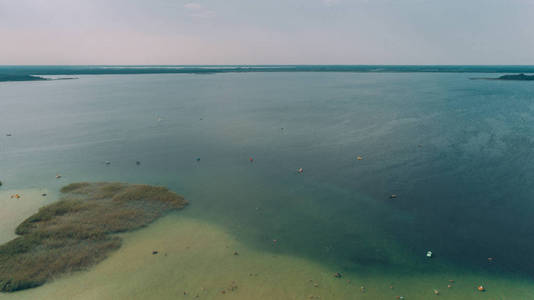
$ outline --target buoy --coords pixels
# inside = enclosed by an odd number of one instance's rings
[[[484,286],[481,285],[477,287],[477,290],[481,292],[484,292],[485,290]]]
[[[432,251],[427,251],[426,256],[426,257],[431,258],[432,258],[433,254]]]

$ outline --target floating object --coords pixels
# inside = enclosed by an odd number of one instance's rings
[[[140,161],[136,161],[136,165],[140,165],[142,163]]]
[[[20,199],[21,197],[18,193],[16,194],[14,194],[10,196],[11,199],[16,198],[16,199]]]
[[[451,283],[454,283],[456,281],[452,280],[449,279],[448,281]]]
[[[313,287],[318,287],[320,286],[316,283],[312,284],[315,286]]]
[[[390,199],[394,199],[398,197],[397,196],[396,194],[392,194],[390,197]]]
[[[155,255],[159,253],[159,252],[154,250],[153,252],[152,250],[152,255]]]
[[[11,137],[13,135],[11,133],[7,133],[6,136]]]
[[[296,171],[301,174],[303,173],[303,168],[300,168]]]
[[[452,288],[452,285],[450,284],[447,285],[448,288]]]
[[[337,271],[334,275],[335,278],[342,278],[342,273],[338,272]]]
[[[62,177],[61,175],[57,174],[56,177],[56,179],[58,179]]]
[[[432,258],[433,254],[432,251],[427,251],[426,256],[428,258]]]
[[[435,289],[433,289],[433,293],[436,295],[439,295],[440,294],[439,290]]]
[[[105,162],[106,165],[110,165],[112,163],[109,161],[105,161]]]
[[[490,256],[487,260],[489,261],[487,262],[493,262],[493,258],[491,257]]]
[[[238,255],[239,255],[238,251],[236,249],[233,253],[233,255],[237,256]]]
[[[43,197],[48,196],[46,195],[48,194],[45,193],[41,194]]]
[[[359,156],[357,156],[357,160],[363,160],[363,157]]]
[[[477,290],[481,292],[484,292],[485,291],[485,287],[481,285],[477,287]]]

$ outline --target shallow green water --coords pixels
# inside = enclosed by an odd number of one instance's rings
[[[528,82],[472,81],[473,74],[431,73],[231,73],[206,75],[117,75],[83,76],[76,80],[0,83],[0,178],[4,183],[2,189],[45,187],[52,190],[72,181],[112,180],[165,185],[186,196],[192,204],[183,214],[222,225],[237,238],[258,250],[300,256],[337,268],[345,273],[398,272],[407,276],[438,273],[450,270],[481,271],[512,278],[530,279],[534,274],[533,205],[531,199],[534,192],[532,158],[534,122],[532,115],[534,85]],[[425,259],[426,250],[433,250],[433,260]],[[295,170],[302,167],[304,171],[300,176]]]

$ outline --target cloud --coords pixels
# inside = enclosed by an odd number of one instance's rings
[[[184,5],[184,7],[188,10],[191,17],[200,18],[211,18],[216,16],[216,15],[215,11],[204,8],[204,6],[198,3],[195,3],[191,2]]]
[[[185,8],[189,10],[200,10],[202,9],[202,5],[201,5],[197,3],[188,3],[184,5]]]
[[[322,0],[323,3],[327,6],[333,6],[339,3],[341,1],[339,0]]]

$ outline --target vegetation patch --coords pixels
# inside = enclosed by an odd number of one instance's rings
[[[44,207],[21,223],[16,229],[18,237],[0,247],[0,291],[10,292],[39,286],[59,275],[75,271],[83,270],[105,259],[110,252],[121,247],[121,238],[113,234],[134,230],[149,224],[167,212],[183,208],[188,202],[182,197],[164,187],[144,185],[133,185],[121,183],[73,183],[61,189],[63,196],[59,201]]]

